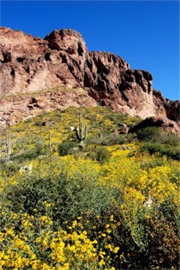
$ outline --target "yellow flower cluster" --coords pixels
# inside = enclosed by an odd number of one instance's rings
[[[54,233],[51,227],[52,222],[49,217],[43,216],[38,219],[40,223],[46,224],[46,228],[40,230],[38,236],[31,222],[33,217],[27,215],[23,215],[22,220],[23,232],[16,234],[14,228],[10,228],[5,231],[0,233],[0,245],[3,249],[0,253],[0,269],[25,269],[28,267],[35,270],[44,269],[55,269],[53,270],[61,269],[65,270],[72,269],[76,269],[78,265],[85,269],[86,266],[95,265],[97,260],[97,255],[95,245],[98,241],[92,241],[88,238],[86,230],[77,232],[72,230],[69,234],[66,230],[60,230]],[[76,227],[73,224],[72,227]]]

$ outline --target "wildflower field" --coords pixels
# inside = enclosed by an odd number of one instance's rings
[[[179,208],[179,140],[174,134],[167,134],[157,128],[147,128],[134,134],[121,134],[121,122],[131,127],[140,120],[113,112],[109,108],[97,107],[81,109],[83,125],[89,129],[83,145],[79,148],[74,127],[79,125],[78,113],[79,109],[71,108],[63,112],[58,111],[42,115],[11,127],[0,133],[0,245],[0,270],[25,270],[29,269],[40,270],[90,270],[147,269],[179,269],[179,248],[180,244],[178,231],[180,223]]]

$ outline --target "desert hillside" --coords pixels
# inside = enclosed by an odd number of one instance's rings
[[[59,110],[26,120],[3,131],[0,135],[1,142],[0,183],[0,270],[15,269],[21,270],[30,269],[48,269],[99,270],[107,269],[111,270],[128,269],[179,269],[179,248],[178,228],[179,220],[178,216],[179,194],[179,138],[174,134],[167,133],[159,127],[146,127],[138,129],[140,119],[118,113],[104,107],[97,106],[88,108],[70,108],[61,112]],[[132,131],[128,134],[127,127]]]

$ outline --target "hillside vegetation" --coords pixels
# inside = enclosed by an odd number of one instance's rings
[[[109,108],[98,107],[81,109],[71,108],[63,112],[58,111],[47,113],[2,131],[0,135],[0,216],[0,270],[25,270],[30,269],[45,270],[89,270],[104,269],[108,270],[125,269],[179,269],[178,263],[179,259],[178,249],[180,244],[178,234],[178,230],[180,222],[179,213],[179,141],[175,135],[166,133],[160,129],[149,127],[141,130],[134,134],[121,134],[121,124],[125,122],[129,127],[138,123],[139,119],[113,112]],[[83,123],[83,128],[88,127],[88,132],[82,143],[77,140],[74,127],[79,127],[79,112]]]

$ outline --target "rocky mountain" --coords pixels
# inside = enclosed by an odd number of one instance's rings
[[[102,52],[88,52],[85,42],[82,37],[78,32],[69,29],[55,30],[43,39],[36,37],[35,38],[20,31],[15,31],[9,28],[0,28],[0,128],[4,127],[8,123],[12,124],[42,113],[51,111],[57,109],[64,109],[70,106],[80,107],[83,106],[96,106],[98,103],[105,106],[110,106],[113,110],[128,114],[132,116],[138,116],[143,119],[150,117],[161,118],[162,122],[165,127],[177,132],[179,129],[179,113],[180,105],[179,101],[172,101],[165,99],[159,91],[153,90],[152,85],[153,76],[148,72],[143,70],[133,70],[127,62],[120,57],[110,53]]]

